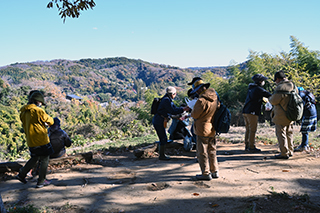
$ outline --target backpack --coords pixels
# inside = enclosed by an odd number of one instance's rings
[[[214,127],[216,131],[217,136],[218,135],[221,133],[226,133],[229,131],[231,120],[231,114],[229,110],[225,105],[220,102],[220,108],[218,108],[214,115],[214,117],[213,121]]]
[[[286,115],[287,118],[291,121],[297,121],[301,119],[303,115],[303,101],[299,94],[296,91],[297,89],[295,85],[294,84],[294,89],[291,91],[276,91],[276,93],[284,94],[288,94],[289,96],[289,101],[287,106],[287,110],[286,112],[280,104],[279,104],[281,108],[285,111]]]
[[[154,99],[151,106],[151,114],[155,115],[157,113],[159,105],[162,99],[163,98],[154,98]]]

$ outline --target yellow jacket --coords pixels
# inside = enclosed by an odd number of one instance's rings
[[[22,121],[24,130],[26,135],[27,143],[29,147],[33,147],[45,145],[49,143],[49,139],[47,131],[46,124],[50,126],[54,124],[54,122],[53,118],[46,114],[46,113],[43,109],[39,107],[34,104],[30,104],[23,106],[20,110],[20,120]]]

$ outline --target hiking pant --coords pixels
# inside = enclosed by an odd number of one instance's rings
[[[155,119],[155,115],[152,121],[154,127],[156,131],[157,135],[159,139],[159,144],[162,145],[166,145],[167,143],[168,138],[167,137],[166,130],[163,123],[163,119],[159,121]]]
[[[216,138],[214,137],[208,137],[198,136],[197,134],[197,141],[196,145],[197,149],[197,156],[200,167],[203,176],[204,175],[208,175],[217,171],[218,171],[218,164],[216,152]]]
[[[258,115],[248,114],[243,114],[243,119],[244,117],[246,131],[245,134],[245,144],[246,148],[254,149],[255,147],[255,137],[257,129],[258,121]]]
[[[39,156],[31,157],[25,165],[25,166],[20,169],[19,176],[23,178],[25,178],[28,172],[35,167],[38,161],[39,161],[40,165],[39,172],[38,184],[41,184],[45,181],[46,177],[47,169],[49,161],[49,155],[47,156]]]
[[[275,124],[275,128],[276,134],[278,140],[280,151],[282,156],[285,156],[292,155],[294,151],[293,142],[293,124],[292,124],[285,126],[277,124]]]

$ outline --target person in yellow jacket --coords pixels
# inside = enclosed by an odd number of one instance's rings
[[[47,125],[50,126],[54,124],[53,118],[48,115],[40,106],[45,105],[44,97],[42,93],[37,90],[30,91],[28,104],[24,106],[20,109],[20,120],[22,121],[25,134],[31,157],[25,165],[25,166],[21,168],[19,174],[15,177],[24,184],[28,183],[25,178],[28,172],[36,165],[39,160],[40,164],[39,177],[36,187],[39,188],[49,185],[51,181],[46,180],[46,176],[50,153],[51,155],[54,152],[48,136]]]

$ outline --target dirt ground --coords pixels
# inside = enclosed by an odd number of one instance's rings
[[[35,188],[36,180],[29,180],[27,184],[23,184],[9,175],[7,179],[0,182],[0,192],[6,207],[34,205],[35,207],[45,209],[43,212],[100,212],[130,212],[134,213],[143,212],[236,212],[320,212],[320,165],[319,150],[314,150],[310,152],[294,153],[293,157],[287,160],[274,159],[274,155],[278,153],[278,145],[269,145],[261,141],[257,143],[257,147],[262,149],[262,153],[249,153],[244,151],[244,144],[239,142],[218,142],[218,155],[220,178],[209,181],[195,181],[194,176],[200,172],[199,166],[195,158],[195,151],[184,152],[181,145],[181,149],[167,149],[172,158],[170,161],[159,161],[156,155],[147,159],[137,159],[131,151],[115,153],[104,152],[94,154],[94,163],[86,164],[78,164],[60,169],[51,169],[46,177],[52,180],[53,184],[39,189]],[[174,143],[182,143],[180,140]]]

